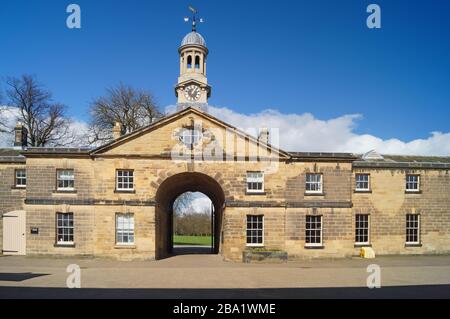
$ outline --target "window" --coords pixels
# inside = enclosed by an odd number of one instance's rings
[[[187,68],[190,69],[192,68],[192,56],[188,56],[187,61]]]
[[[251,215],[247,216],[247,246],[263,246],[264,242],[264,217],[262,216],[256,216]]]
[[[306,193],[322,193],[322,174],[306,174]]]
[[[57,221],[56,228],[57,240],[57,244],[62,245],[70,245],[74,243],[74,230],[73,213],[57,213]]]
[[[134,215],[132,214],[117,214],[116,217],[116,243],[120,245],[127,245],[134,244]]]
[[[417,192],[419,191],[420,181],[420,176],[418,175],[406,175],[406,191],[409,192]]]
[[[58,170],[57,173],[57,188],[58,190],[67,191],[74,190],[74,171],[72,170]]]
[[[200,141],[202,139],[203,135],[201,131],[196,129],[184,129],[181,134],[180,138],[182,142],[185,146],[190,147],[197,145]]]
[[[369,191],[370,189],[370,185],[369,181],[370,179],[370,175],[368,174],[356,174],[355,179],[356,184],[355,186],[355,190],[358,191]]]
[[[369,215],[365,214],[357,214],[355,218],[355,243],[361,245],[368,245],[369,243]]]
[[[116,189],[119,191],[133,191],[134,189],[134,171],[130,170],[117,170],[117,178]]]
[[[195,69],[200,69],[200,58],[201,57],[197,56],[195,58]]]
[[[247,192],[250,193],[260,193],[264,192],[264,173],[262,172],[247,172]]]
[[[27,177],[26,176],[26,170],[24,169],[17,169],[15,172],[15,186],[18,188],[25,188],[26,186]]]
[[[305,239],[306,246],[314,247],[315,246],[322,246],[322,216],[306,216],[306,241]]]
[[[419,244],[420,242],[420,216],[416,214],[407,214],[406,217],[406,244]]]

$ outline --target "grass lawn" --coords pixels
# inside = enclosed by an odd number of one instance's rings
[[[211,246],[211,240],[212,240],[211,236],[203,236],[205,237],[199,236],[179,236],[175,235],[173,239],[174,245],[190,245],[207,246]]]

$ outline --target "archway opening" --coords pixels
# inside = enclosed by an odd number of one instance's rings
[[[202,193],[198,192],[187,192],[180,195],[175,201],[173,205],[173,254],[177,255],[184,254],[209,254],[214,252],[214,207],[209,197]]]
[[[202,194],[208,198],[212,204],[212,222],[211,226],[212,240],[212,244],[211,253],[218,254],[220,250],[222,223],[222,217],[225,200],[225,196],[221,186],[210,176],[200,173],[195,172],[193,173],[182,173],[169,177],[159,186],[156,196],[156,203],[155,220],[156,224],[155,245],[155,249],[156,259],[161,259],[173,256],[176,252],[174,249],[174,205],[177,199],[182,195],[186,193]]]
[[[200,58],[201,57],[197,56],[195,58],[195,69],[200,69]]]

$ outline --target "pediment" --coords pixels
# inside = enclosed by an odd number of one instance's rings
[[[188,108],[164,118],[148,126],[120,138],[94,150],[90,155],[97,156],[155,157],[167,158],[172,156],[177,152],[184,152],[188,151],[199,152],[212,152],[214,156],[243,156],[247,157],[252,155],[255,151],[259,154],[268,154],[282,158],[289,158],[289,154],[279,149],[267,144],[258,142],[256,138],[208,114],[193,108]],[[199,130],[202,135],[201,142],[190,150],[183,142],[182,135],[184,131],[191,129]]]
[[[201,87],[210,87],[209,85],[195,79],[188,79],[188,80],[178,83],[176,87],[185,87],[193,84],[197,85]]]
[[[175,94],[177,98],[178,96],[178,91],[181,87],[182,90],[191,85],[196,85],[201,88],[206,90],[209,98],[211,95],[211,86],[195,79],[188,79],[188,80],[178,83],[175,87]]]

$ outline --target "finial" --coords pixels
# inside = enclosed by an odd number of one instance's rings
[[[186,22],[192,21],[192,32],[196,32],[197,30],[197,22],[202,23],[205,21],[203,20],[205,19],[201,18],[197,21],[197,18],[198,10],[192,7],[192,6],[188,6],[189,9],[192,13],[192,18],[186,17],[184,19],[185,23]]]

